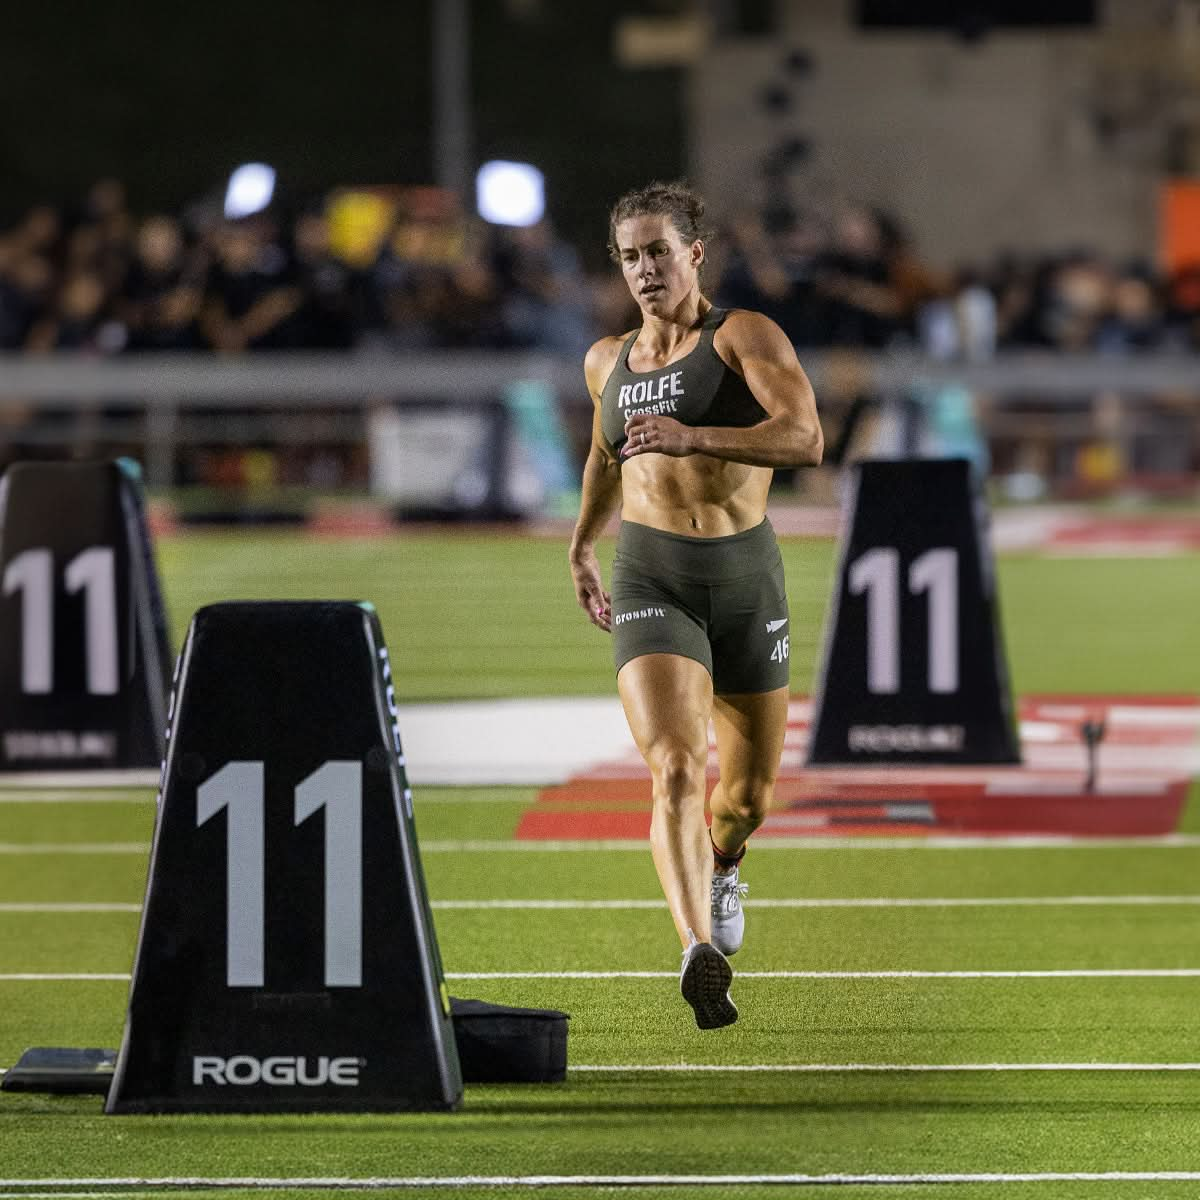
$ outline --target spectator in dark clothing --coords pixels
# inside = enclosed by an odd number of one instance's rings
[[[1173,276],[1168,285],[1167,330],[1166,336],[1170,344],[1182,349],[1200,350],[1200,265],[1182,269]]]
[[[18,350],[24,347],[30,331],[48,305],[53,286],[54,273],[48,260],[33,254],[25,253],[14,239],[0,242],[0,350]]]
[[[1101,318],[1095,337],[1095,345],[1098,350],[1117,353],[1150,349],[1162,344],[1166,329],[1161,299],[1148,273],[1143,269],[1134,267],[1125,271],[1116,279],[1112,287],[1109,311]]]
[[[384,239],[378,256],[369,273],[369,291],[378,316],[373,341],[393,349],[422,349],[436,347],[440,341],[440,318],[450,296],[453,261],[461,251],[449,238],[443,217],[433,213],[402,211],[396,217],[393,228]]]
[[[1001,254],[984,275],[985,282],[995,298],[996,310],[996,335],[998,347],[1005,348],[1027,342],[1034,325],[1034,309],[1037,285],[1034,268],[1011,253]]]
[[[259,349],[282,350],[299,345],[299,330],[295,317],[304,300],[290,262],[281,247],[270,238],[262,225],[251,220],[226,224],[216,237],[217,260],[208,277],[201,326],[210,345],[219,351],[234,353]]]
[[[830,345],[853,345],[877,348],[887,345],[901,328],[902,301],[891,280],[880,223],[874,215],[863,209],[847,208],[836,223],[834,245],[816,264],[816,293],[820,300],[825,327],[823,341]]]
[[[577,251],[557,236],[550,222],[544,219],[525,227],[494,227],[492,265],[499,287],[502,318],[509,346],[578,355],[584,352],[595,336],[588,315],[581,265]]]
[[[296,280],[304,299],[297,314],[298,335],[302,346],[323,349],[347,349],[353,345],[355,338],[354,296],[356,281],[349,266],[331,253],[329,224],[320,213],[304,213],[297,219],[293,235],[293,243]]]
[[[124,339],[119,333],[119,327],[109,321],[108,300],[103,279],[93,272],[78,272],[65,280],[51,312],[34,325],[26,341],[26,349],[34,351],[80,350],[99,353],[111,353],[120,348]]]
[[[203,293],[202,289],[204,264],[201,251],[188,256],[180,227],[174,218],[157,215],[144,221],[138,232],[133,262],[127,274],[120,311],[128,332],[128,349],[136,350],[200,349],[204,344],[199,324]]]
[[[107,178],[96,182],[89,190],[71,235],[88,247],[86,261],[80,254],[72,261],[71,244],[68,245],[68,270],[73,267],[93,271],[100,276],[111,296],[120,292],[131,261],[134,236],[134,221],[128,209],[124,185],[115,179]]]
[[[401,210],[371,272],[372,291],[384,319],[384,327],[372,340],[397,349],[450,348],[496,349],[508,344],[501,314],[501,293],[486,244],[476,228],[465,221],[456,206],[428,202],[419,195],[413,204]]]
[[[499,281],[494,273],[487,249],[485,237],[478,228],[468,227],[464,238],[462,254],[451,270],[444,305],[440,312],[438,323],[438,342],[441,346],[480,349],[498,349],[511,345],[505,322]]]
[[[1089,254],[1076,254],[1064,260],[1050,272],[1038,311],[1040,340],[1045,344],[1059,350],[1079,352],[1093,348],[1104,313],[1109,309],[1112,287],[1112,277],[1106,266]]]
[[[34,256],[41,258],[53,265],[57,265],[63,236],[63,223],[58,211],[52,205],[40,204],[29,209],[23,220],[11,233],[10,239],[15,245],[19,257]]]
[[[814,268],[821,246],[821,232],[813,220],[790,213],[778,215],[776,228],[770,231],[756,214],[744,212],[735,219],[729,229],[731,252],[716,291],[716,303],[722,308],[743,308],[760,311],[779,324],[795,346],[819,345],[822,334],[814,285]]]

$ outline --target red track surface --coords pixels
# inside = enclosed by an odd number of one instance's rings
[[[1128,517],[1098,518],[1093,517],[1066,523],[1052,532],[1048,539],[1048,545],[1051,549],[1127,553],[1176,553],[1200,550],[1200,520],[1190,514],[1178,517],[1160,516],[1142,518]]]
[[[810,703],[793,699],[774,809],[757,837],[865,834],[1059,834],[1125,836],[1169,833],[1176,829],[1191,778],[1200,774],[1200,704],[1195,697],[1042,696],[1026,698],[1020,705],[1023,766],[988,768],[856,767],[805,769]],[[558,787],[544,789],[518,825],[518,839],[645,839],[649,828],[650,775],[635,753],[630,758],[600,765]],[[1085,791],[1086,757],[1078,729],[1083,720],[1103,718],[1107,731],[1100,753],[1098,787]],[[716,756],[710,753],[709,788],[716,784]]]

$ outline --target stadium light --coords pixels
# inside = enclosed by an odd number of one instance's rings
[[[227,219],[234,220],[252,215],[266,209],[271,202],[275,188],[276,172],[271,166],[261,163],[247,163],[236,168],[229,177],[224,200],[224,214]]]
[[[476,176],[476,198],[478,214],[490,223],[511,226],[530,226],[541,220],[544,213],[544,178],[541,171],[529,164],[497,160],[483,164]]]

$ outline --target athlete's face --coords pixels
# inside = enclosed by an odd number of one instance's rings
[[[625,280],[637,303],[647,315],[666,317],[677,309],[698,285],[699,269],[704,257],[703,243],[699,240],[689,243],[683,240],[668,215],[643,215],[626,219],[616,226],[616,243]]]

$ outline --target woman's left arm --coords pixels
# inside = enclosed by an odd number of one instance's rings
[[[650,452],[679,457],[697,454],[758,466],[785,468],[820,464],[823,451],[823,439],[813,390],[789,340],[776,323],[760,313],[742,310],[730,314],[717,332],[717,352],[740,374],[768,417],[751,427],[686,426],[668,416],[634,415],[626,426],[628,438],[622,451],[623,459]]]

